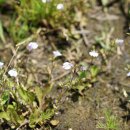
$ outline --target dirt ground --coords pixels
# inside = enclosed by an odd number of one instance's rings
[[[111,36],[111,39],[118,38],[122,38],[126,40],[125,50],[121,57],[115,56],[114,56],[109,59],[109,63],[111,67],[106,69],[107,74],[103,74],[99,75],[98,80],[98,82],[94,84],[94,86],[86,91],[84,96],[82,97],[81,97],[77,95],[77,99],[72,100],[74,99],[72,97],[76,95],[76,94],[68,96],[65,101],[61,104],[60,110],[60,114],[59,114],[54,118],[60,122],[58,126],[53,129],[56,130],[69,130],[67,129],[71,128],[74,130],[99,130],[96,126],[98,121],[102,119],[105,115],[103,113],[104,109],[111,109],[113,114],[117,116],[119,120],[120,128],[120,130],[130,130],[129,120],[130,118],[129,113],[130,115],[130,106],[129,102],[127,102],[123,95],[123,91],[122,93],[123,88],[128,91],[129,91],[129,85],[130,87],[129,79],[126,78],[126,75],[124,70],[126,63],[130,63],[130,52],[129,48],[130,46],[128,40],[129,42],[129,37],[127,37],[125,32],[129,30],[126,30],[126,19],[123,15],[121,10],[119,4],[115,4],[111,7],[109,7],[106,14],[103,12],[101,7],[97,7],[97,8],[89,12],[87,16],[85,17],[89,17],[87,29],[89,32],[88,36],[87,36],[89,43],[92,46],[94,43],[94,37],[97,35],[101,34],[101,33],[105,27],[105,25],[109,25],[109,29],[107,30],[111,31],[112,27],[114,27],[114,30]],[[87,54],[85,53],[87,49],[83,47],[82,52],[85,56]],[[80,46],[84,46],[82,42]]]
[[[127,78],[124,70],[126,63],[130,63],[130,53],[129,46],[130,48],[129,41],[129,37],[126,36],[127,29],[126,28],[126,24],[127,22],[121,10],[118,2],[107,9],[107,13],[103,12],[102,7],[98,6],[92,10],[90,10],[86,15],[87,20],[88,18],[86,30],[88,31],[87,38],[89,42],[90,47],[94,45],[96,36],[100,36],[102,31],[105,29],[106,25],[109,27],[107,29],[109,33],[113,27],[115,29],[110,36],[110,39],[121,38],[125,39],[126,43],[124,53],[120,56],[115,55],[109,58],[109,64],[106,68],[106,73],[103,73],[98,76],[98,81],[90,88],[85,91],[83,96],[81,96],[77,93],[67,93],[69,92],[64,93],[62,97],[58,107],[58,111],[54,118],[54,119],[59,121],[59,124],[55,127],[51,129],[56,130],[69,130],[70,127],[73,130],[100,130],[96,126],[99,120],[104,119],[104,112],[103,114],[104,109],[111,109],[113,114],[118,117],[119,124],[120,126],[120,130],[130,130],[130,104],[123,95],[123,89],[129,91],[130,82],[129,84],[129,78]],[[46,70],[43,65],[51,64],[48,57],[52,58],[51,57],[50,52],[56,47],[51,44],[47,43],[44,37],[38,39],[41,44],[42,48],[31,54],[29,58],[31,59],[35,66],[36,70],[39,70],[38,75],[35,76],[42,85],[45,80],[46,76]],[[56,41],[57,43],[56,48],[61,47],[62,42],[64,42],[65,48],[64,52],[69,61],[70,60],[73,59],[78,62],[83,58],[83,63],[87,61],[88,54],[87,53],[89,49],[84,45],[84,40],[77,42],[78,48],[74,47],[76,46],[68,43],[64,41]],[[61,67],[62,61],[64,61],[64,58],[56,61],[57,63],[53,72],[53,77],[57,77],[59,75],[66,75],[66,73]],[[60,93],[60,91],[65,91],[58,89],[57,85],[55,85],[50,95],[52,98],[56,99]],[[61,79],[63,82],[65,76]],[[43,42],[47,44],[42,45]],[[74,49],[77,52],[73,52]],[[79,56],[79,51],[81,53]],[[35,64],[38,62],[40,64]],[[60,79],[57,83],[58,84]]]

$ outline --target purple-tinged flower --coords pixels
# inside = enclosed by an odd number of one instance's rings
[[[122,39],[116,39],[115,42],[116,44],[121,46],[122,45],[124,44],[124,40]]]
[[[27,45],[27,49],[30,51],[34,50],[38,48],[38,46],[37,42],[31,42]]]
[[[86,71],[87,69],[87,67],[85,66],[81,66],[80,70],[82,71]]]

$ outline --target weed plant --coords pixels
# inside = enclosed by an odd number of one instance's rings
[[[53,104],[47,99],[47,94],[50,92],[53,85],[48,83],[45,88],[41,88],[41,87],[33,83],[33,81],[31,81],[35,87],[30,87],[30,84],[23,80],[24,79],[19,76],[20,73],[15,69],[10,69],[9,71],[10,64],[13,60],[14,57],[13,56],[7,67],[3,62],[0,62],[0,97],[1,95],[0,102],[0,113],[1,125],[3,124],[8,125],[10,129],[19,129],[26,126],[25,130],[26,129],[30,128],[34,129],[37,126],[44,126],[44,125],[54,114]],[[28,51],[31,51],[37,48],[38,47],[37,43],[33,42],[32,42],[27,46]]]
[[[95,82],[96,82],[98,77],[97,77],[100,71],[100,67],[99,66],[94,64],[91,61],[91,63],[84,65],[76,66],[72,68],[74,69],[72,69],[70,74],[66,79],[64,82],[60,83],[60,86],[63,87],[65,86],[68,87],[68,90],[74,90],[74,91],[79,93],[79,94],[83,95],[83,91],[87,89],[88,88],[92,87]],[[92,59],[93,61],[93,58]]]
[[[72,23],[74,24],[81,20],[75,20],[75,16],[77,11],[84,10],[84,0],[72,0],[71,2],[68,0],[48,0],[48,2],[44,2],[41,0],[22,0],[17,3],[8,1],[0,0],[0,7],[2,7],[1,12],[5,9],[3,5],[11,7],[11,13],[3,14],[8,16],[10,21],[8,25],[5,25],[4,21],[0,18],[0,38],[3,43],[6,43],[6,39],[4,33],[5,29],[12,40],[13,39],[15,43],[20,43],[16,45],[18,46],[23,45],[25,42],[30,42],[27,47],[30,54],[32,50],[34,50],[38,48],[37,42],[31,42],[33,38],[31,34],[34,34],[37,38],[37,33],[40,29],[44,28],[53,29],[59,29],[57,28],[63,29],[67,28],[68,30]],[[25,84],[25,82],[17,76],[17,71],[13,70],[8,71],[10,64],[4,68],[2,63],[0,63],[0,96],[1,94],[0,103],[0,114],[1,124],[8,124],[11,129],[18,129],[27,126],[27,129],[34,129],[38,126],[40,127],[45,125],[53,116],[55,112],[52,102],[47,99],[47,95],[51,90],[53,86],[52,81],[56,81],[53,79],[49,79],[45,87],[43,88],[32,83],[35,86],[30,89],[29,84]],[[60,84],[63,87],[67,87],[67,90],[72,90],[77,91],[82,95],[84,90],[87,88],[92,87],[95,82],[97,82],[97,77],[101,69],[98,65],[94,64],[93,60],[99,56],[99,53],[94,50],[89,52],[89,54],[91,57],[91,61],[85,65],[74,65],[73,63],[67,62],[63,63],[63,67],[66,71],[70,71],[65,80],[65,83]],[[108,58],[107,55],[108,52],[115,52],[115,45],[111,44],[110,40],[106,40],[107,38],[107,32],[103,32],[101,37],[96,37],[96,43],[99,47],[101,53],[105,60]],[[117,118],[110,113],[109,111],[105,111],[105,123],[99,122],[97,126],[99,128],[103,128],[107,130],[118,130],[118,125]],[[63,56],[58,50],[53,53],[55,61],[57,57]],[[48,75],[51,77],[51,70]],[[61,5],[58,7],[59,3]]]
[[[54,110],[52,102],[49,101],[51,100],[47,100],[47,94],[51,91],[53,84],[52,79],[49,80],[44,88],[42,88],[34,84],[32,84],[36,86],[30,88],[28,84],[24,85],[26,84],[21,80],[23,79],[19,79],[18,72],[14,69],[9,70],[10,64],[4,68],[4,64],[0,61],[0,67],[1,71],[0,75],[1,79],[0,86],[0,92],[1,96],[0,101],[0,118],[4,124],[8,124],[12,130],[17,128],[17,129],[22,127],[29,126],[26,128],[34,128],[37,126],[43,126],[47,121],[51,119],[54,114]],[[96,75],[97,76],[99,72],[99,67],[93,64],[89,64],[91,65],[86,69],[86,66],[82,66],[82,70],[79,65],[79,67],[74,66],[74,64],[68,62],[64,62],[62,67],[67,71],[70,71],[70,80],[67,80],[67,84],[63,86],[64,88],[67,85],[68,88],[71,89],[78,91],[82,96],[84,90],[90,85],[97,81]],[[33,51],[38,48],[38,46],[37,42],[31,42],[27,45],[27,49],[31,54],[31,51]],[[90,51],[90,56],[94,57],[98,57],[99,54],[95,51]],[[53,53],[54,55],[54,59],[62,55],[59,51],[55,51]],[[76,73],[76,78],[74,78],[74,77]],[[8,76],[6,72],[7,72],[8,70],[8,72]],[[12,62],[12,58],[11,61],[9,62]],[[79,70],[77,69],[80,68]]]
[[[104,111],[105,117],[105,122],[104,123],[102,122],[98,122],[97,127],[97,128],[101,128],[107,130],[119,130],[119,126],[117,117],[113,115],[112,115],[110,110],[106,110]]]
[[[25,87],[22,82],[18,83],[15,81],[16,79],[9,78],[8,76],[4,75],[4,78],[2,72],[1,75],[3,78],[1,78],[1,88],[0,109],[0,117],[2,120],[2,122],[6,123],[13,129],[24,126],[25,124],[31,128],[33,128],[37,125],[41,126],[41,125],[45,124],[47,120],[48,120],[53,116],[54,112],[53,108],[50,106],[48,106],[48,104],[45,99],[45,97],[50,89],[52,87],[50,86],[49,85],[47,89],[43,89],[37,86],[35,86],[35,88],[30,90]]]
[[[78,8],[79,12],[84,6],[85,8],[85,2],[81,0],[78,1],[74,0],[70,1],[60,0],[49,0],[46,2],[41,1],[43,0],[32,0],[26,1],[28,0],[22,0],[18,2],[20,3],[14,2],[10,3],[8,0],[3,3],[3,1],[1,1],[0,6],[6,4],[12,9],[8,16],[10,20],[10,22],[8,26],[6,28],[8,31],[11,39],[13,39],[16,44],[26,38],[37,31],[35,30],[41,27],[48,28],[52,28],[57,29],[63,27],[68,27],[73,23],[75,22],[75,9]],[[58,4],[62,4],[63,6],[63,7],[58,9]],[[4,7],[0,10],[3,10],[3,13],[5,8]],[[82,8],[78,4],[83,5]]]

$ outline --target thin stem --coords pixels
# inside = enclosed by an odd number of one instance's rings
[[[17,53],[19,49],[19,45],[16,49],[15,54],[14,53],[10,61],[5,70],[4,75],[5,75],[12,62]]]

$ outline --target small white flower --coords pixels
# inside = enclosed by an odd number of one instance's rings
[[[4,65],[4,63],[2,62],[0,62],[0,69],[2,69]]]
[[[30,51],[34,50],[38,48],[38,46],[37,42],[31,42],[27,45],[27,49]]]
[[[42,0],[43,4],[44,3],[50,2],[50,0]]]
[[[60,2],[57,6],[57,9],[60,10],[64,9],[64,5],[61,3]]]
[[[43,3],[46,3],[48,1],[46,0],[42,0]]]
[[[127,75],[127,77],[130,77],[130,72],[128,72]]]
[[[98,57],[99,53],[98,55],[98,52],[97,52],[93,50],[94,51],[90,51],[89,54],[90,56],[94,57]]]
[[[67,70],[71,69],[74,65],[73,64],[68,62],[64,62],[62,68],[63,66],[63,69]]]
[[[53,54],[55,58],[63,55],[57,50],[58,51],[53,51]]]
[[[124,41],[123,39],[116,39],[115,42],[117,45],[123,45]]]
[[[12,77],[17,77],[18,74],[16,70],[14,69],[12,69],[8,71],[8,74]]]

